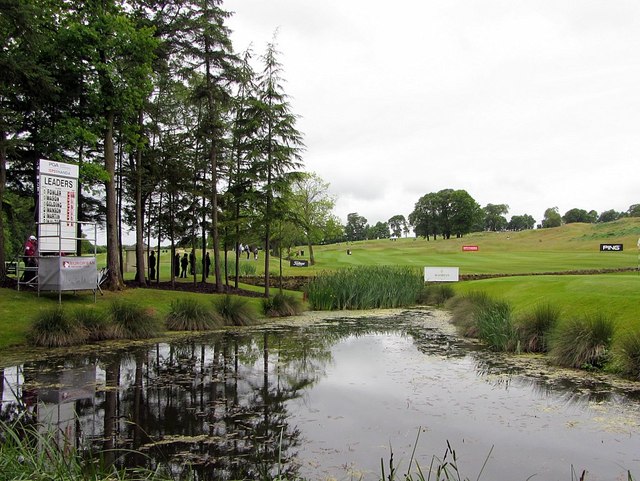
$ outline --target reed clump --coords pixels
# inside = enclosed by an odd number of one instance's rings
[[[455,290],[449,283],[427,283],[422,290],[418,299],[418,302],[422,304],[430,305],[439,307],[444,305],[447,301],[455,296]]]
[[[490,305],[493,301],[488,294],[483,291],[472,291],[463,295],[456,296],[450,299],[445,303],[445,307],[451,311],[451,322],[457,329],[460,334],[466,337],[479,338],[478,318],[481,311]]]
[[[380,308],[392,308],[413,305],[417,302],[424,285],[422,278],[418,269],[402,266],[362,266],[344,269],[334,272],[320,274],[310,281],[307,288],[308,301],[311,309],[316,310],[358,310]]]
[[[82,324],[78,322],[72,317],[66,314],[60,306],[42,311],[38,314],[27,335],[27,339],[32,345],[44,347],[63,347],[81,344],[87,341],[89,337],[89,332]]]
[[[170,310],[166,317],[165,322],[167,329],[173,331],[203,331],[213,329],[222,325],[223,321],[221,317],[211,309],[201,302],[196,299],[188,298],[181,298],[171,301]]]
[[[529,311],[519,316],[516,322],[517,335],[520,342],[521,349],[525,352],[547,352],[549,348],[549,335],[556,327],[560,319],[561,313],[560,309],[556,306],[549,303],[542,303],[535,306],[532,311]]]
[[[213,300],[214,312],[224,321],[225,325],[236,326],[245,326],[255,324],[257,317],[254,311],[248,303],[244,299],[228,295],[224,295]]]
[[[263,313],[268,317],[286,317],[300,314],[303,310],[303,304],[299,299],[291,295],[283,293],[279,293],[274,296],[269,298],[264,298],[262,301],[262,305]]]
[[[94,307],[77,307],[73,313],[73,318],[76,323],[83,326],[88,331],[88,341],[94,342],[111,339],[113,338],[113,329],[108,319],[102,311]]]
[[[112,302],[109,308],[110,318],[114,334],[114,338],[123,339],[145,339],[158,336],[161,332],[161,323],[154,311],[126,301],[121,300],[117,300]]]
[[[486,303],[478,310],[477,315],[478,337],[487,343],[490,348],[496,351],[509,352],[513,352],[519,350],[519,343],[517,334],[513,319],[512,308],[508,302],[500,300],[493,300]]]
[[[622,374],[636,380],[640,380],[640,331],[629,331],[621,334],[617,340],[616,346],[613,353],[615,368]]]
[[[566,320],[558,325],[551,334],[549,354],[552,362],[557,365],[578,368],[602,368],[610,359],[610,349],[614,332],[614,324],[612,320],[601,312],[596,314],[579,318],[573,318]]]

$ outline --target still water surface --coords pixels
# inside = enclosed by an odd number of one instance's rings
[[[117,464],[144,464],[169,461],[176,478],[193,471],[199,480],[257,478],[280,473],[312,479],[380,479],[382,461],[388,474],[390,458],[401,473],[408,470],[411,454],[425,472],[435,456],[442,460],[448,444],[455,452],[462,478],[489,480],[573,480],[586,470],[588,480],[627,479],[627,471],[640,480],[640,392],[632,385],[623,390],[586,378],[578,380],[558,371],[547,371],[539,361],[526,369],[459,338],[429,311],[414,310],[392,315],[334,319],[312,325],[271,327],[239,332],[227,332],[124,349],[110,349],[19,365],[4,370],[2,419],[13,419],[26,409],[30,417],[59,430],[59,437],[109,454],[120,448],[142,451],[146,456],[108,454]]]

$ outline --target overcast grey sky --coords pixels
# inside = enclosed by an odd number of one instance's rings
[[[305,138],[304,168],[328,181],[337,200],[335,212],[344,223],[349,212],[357,212],[373,224],[397,214],[409,215],[420,196],[445,188],[466,189],[481,205],[503,203],[510,205],[510,215],[530,214],[540,223],[545,208],[557,206],[562,214],[572,208],[625,210],[640,199],[640,3],[636,0],[397,0],[393,3],[374,0],[225,0],[224,8],[235,13],[229,22],[236,51],[242,52],[251,44],[257,57],[278,28],[277,43],[293,110],[300,118],[298,126]]]

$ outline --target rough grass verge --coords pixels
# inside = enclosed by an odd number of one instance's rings
[[[250,305],[243,298],[226,295],[215,298],[213,302],[214,310],[224,321],[226,325],[237,326],[245,326],[255,324],[257,317]]]
[[[165,319],[165,324],[168,330],[177,331],[203,331],[212,329],[221,326],[223,322],[219,315],[210,309],[197,299],[185,298],[181,298],[171,301],[170,310]]]
[[[84,326],[76,321],[75,318],[68,316],[61,307],[57,307],[45,310],[38,314],[27,335],[27,339],[32,345],[46,347],[60,347],[77,345],[87,341],[89,337],[89,332]]]
[[[614,331],[614,322],[601,312],[589,316],[572,318],[558,324],[557,328],[551,333],[549,351],[550,360],[554,364],[567,367],[591,369],[592,368],[602,368],[610,359],[610,348]]]
[[[154,311],[150,308],[145,308],[127,301],[117,300],[111,303],[109,308],[110,318],[113,329],[114,338],[125,339],[145,339],[158,336],[161,332],[161,324]]]
[[[263,313],[268,317],[284,317],[298,315],[303,311],[303,304],[299,299],[291,295],[282,293],[279,293],[274,296],[269,298],[264,298],[262,301],[262,305]]]

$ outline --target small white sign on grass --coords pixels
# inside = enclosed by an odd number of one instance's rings
[[[424,278],[425,282],[455,282],[459,281],[459,267],[424,267]]]

